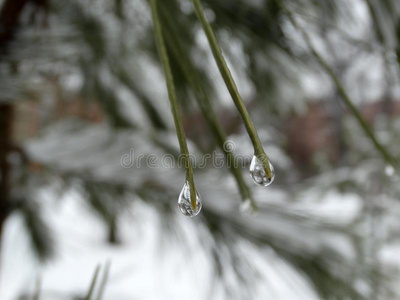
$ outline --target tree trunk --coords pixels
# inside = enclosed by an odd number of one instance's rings
[[[2,232],[4,223],[10,211],[10,204],[9,200],[11,187],[10,178],[10,165],[8,161],[8,155],[12,146],[12,134],[13,112],[13,106],[9,103],[2,103],[2,98],[0,101],[0,244],[2,239]],[[14,38],[20,17],[25,6],[30,0],[5,0],[0,10],[0,62],[2,61],[3,55],[7,53],[8,47],[10,43]]]
[[[2,231],[4,222],[8,215],[10,209],[9,200],[11,186],[10,181],[10,165],[8,161],[8,155],[12,147],[12,130],[13,110],[13,106],[10,104],[0,104],[0,240],[1,242]]]
[[[13,38],[19,19],[20,14],[21,14],[24,7],[29,0],[6,0],[1,8],[0,13],[0,49],[2,53],[5,50],[7,45]]]

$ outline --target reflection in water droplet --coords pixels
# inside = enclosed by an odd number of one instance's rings
[[[257,213],[257,209],[256,208],[253,204],[250,199],[247,199],[243,202],[242,202],[239,208],[240,213],[243,215],[254,215]]]
[[[201,198],[199,194],[196,192],[196,209],[193,208],[191,204],[190,195],[190,188],[189,183],[187,180],[184,185],[178,199],[178,206],[182,213],[186,216],[193,217],[197,215],[198,215],[202,208]]]
[[[258,184],[263,186],[267,186],[271,184],[273,181],[275,177],[275,172],[274,168],[270,162],[269,165],[271,172],[271,178],[268,178],[264,169],[262,162],[255,156],[254,155],[249,168],[249,169],[251,177],[252,177],[254,182]]]
[[[385,168],[385,172],[386,176],[391,177],[393,177],[395,174],[395,169],[392,167],[394,166],[388,165]]]

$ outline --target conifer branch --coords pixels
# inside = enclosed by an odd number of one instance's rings
[[[240,95],[235,82],[227,65],[216,37],[212,28],[205,16],[203,7],[200,0],[192,0],[196,14],[200,22],[208,40],[210,47],[219,70],[228,89],[234,103],[245,124],[245,127],[253,145],[254,151],[254,155],[256,155],[258,159],[262,161],[264,166],[265,171],[268,178],[272,178],[272,173],[269,162],[269,159],[264,150],[256,130],[247,110]]]
[[[191,204],[194,210],[196,210],[196,188],[194,183],[194,179],[192,166],[187,145],[186,138],[181,118],[181,114],[178,102],[171,68],[165,44],[160,21],[157,6],[157,0],[149,0],[151,8],[155,36],[157,48],[166,78],[167,89],[176,130],[181,152],[185,163],[186,173],[186,179],[189,183]]]
[[[308,33],[297,22],[293,16],[292,12],[289,10],[281,0],[277,0],[278,3],[286,13],[292,25],[301,33],[304,40],[314,56],[320,65],[326,72],[329,76],[336,87],[337,90],[342,97],[343,101],[355,118],[361,128],[364,132],[366,136],[370,139],[376,150],[379,152],[383,159],[397,171],[397,162],[388,151],[379,141],[365,119],[355,105],[350,96],[347,92],[342,83],[332,68],[322,56],[318,52],[315,48]]]
[[[249,199],[252,205],[253,209],[257,208],[256,204],[251,194],[251,192],[244,179],[241,171],[236,164],[234,155],[225,145],[227,139],[226,134],[221,124],[216,115],[212,104],[208,94],[200,82],[197,76],[197,72],[190,58],[184,49],[176,29],[168,17],[164,15],[163,19],[167,23],[163,26],[166,37],[167,45],[178,62],[181,69],[193,90],[196,100],[203,115],[211,130],[210,130],[218,146],[223,152],[229,167],[229,170],[236,180],[243,202]]]

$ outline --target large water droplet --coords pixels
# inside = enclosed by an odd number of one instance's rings
[[[178,206],[182,213],[186,216],[193,217],[197,215],[198,215],[202,208],[201,198],[197,191],[196,192],[196,206],[195,210],[191,204],[190,195],[190,186],[188,181],[186,181],[179,196],[178,201]]]
[[[275,177],[275,172],[274,168],[270,162],[269,161],[269,166],[271,171],[271,175],[270,179],[266,174],[262,161],[260,160],[255,156],[254,155],[250,165],[249,171],[252,178],[254,182],[258,184],[263,186],[267,186],[271,184],[273,181]]]

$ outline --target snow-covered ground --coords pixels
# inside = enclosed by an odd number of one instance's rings
[[[100,263],[104,266],[106,260],[111,262],[109,280],[105,290],[104,299],[128,300],[133,299],[210,299],[210,295],[214,295],[215,299],[227,299],[225,293],[214,279],[212,262],[203,248],[198,235],[191,234],[199,230],[194,227],[199,223],[182,216],[176,216],[182,229],[178,232],[183,235],[180,240],[170,237],[161,236],[166,233],[160,229],[158,213],[151,207],[137,200],[122,222],[122,244],[118,246],[107,245],[104,241],[105,237],[105,227],[92,213],[77,193],[69,192],[61,199],[55,199],[53,191],[45,190],[40,193],[46,204],[44,214],[53,232],[57,247],[56,256],[44,265],[36,263],[21,219],[18,215],[14,215],[6,222],[2,251],[0,291],[0,300],[15,300],[21,294],[33,294],[37,278],[41,279],[42,299],[70,299],[74,296],[83,296],[87,291],[96,266]],[[260,283],[256,285],[257,294],[264,299],[300,299],[319,299],[312,288],[304,278],[271,250],[262,252],[249,243],[244,241],[236,246],[242,249],[243,255],[248,255],[262,270]],[[235,277],[226,279],[235,285]]]

